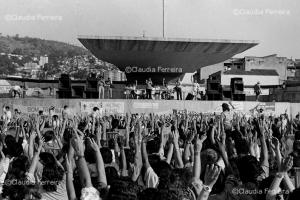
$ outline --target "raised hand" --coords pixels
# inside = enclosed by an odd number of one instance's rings
[[[279,172],[288,172],[293,166],[293,158],[292,156],[288,156],[282,163],[280,167]]]
[[[211,187],[212,188],[216,182],[221,171],[221,168],[217,165],[207,165],[206,168],[204,179],[204,184]]]
[[[199,139],[199,135],[197,133],[196,138],[196,140],[194,148],[195,150],[195,152],[201,152],[202,146],[203,146],[203,142],[207,139],[207,135],[206,134],[202,135]]]
[[[99,150],[99,146],[97,144],[94,140],[95,139],[93,139],[89,137],[87,139],[89,145],[95,152]]]
[[[79,156],[84,156],[84,146],[82,138],[80,138],[76,132],[72,134],[74,135],[73,136],[71,140],[71,144],[74,149],[76,154]]]

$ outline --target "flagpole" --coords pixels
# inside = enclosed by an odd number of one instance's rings
[[[163,6],[163,39],[165,36],[165,0],[162,0]]]

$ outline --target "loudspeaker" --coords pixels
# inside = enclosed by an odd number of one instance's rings
[[[233,100],[236,101],[245,101],[245,94],[233,94],[232,97],[233,95]]]
[[[72,96],[71,80],[68,74],[61,74],[61,77],[59,78],[58,89],[57,94],[56,92],[57,98],[71,98]]]
[[[186,100],[193,100],[194,99],[194,95],[190,93],[189,92],[186,98]]]
[[[71,89],[71,80],[68,74],[61,74],[61,77],[59,79],[59,84],[58,88],[61,89]]]
[[[232,93],[238,94],[238,93],[240,94],[244,92],[244,86],[243,79],[241,78],[232,78],[231,81],[231,89]]]
[[[86,81],[86,89],[85,94],[87,99],[98,98],[99,98],[98,87],[98,80],[95,73],[90,73]]]
[[[210,100],[222,100],[223,98],[223,97],[222,93],[221,93],[217,91],[212,90],[208,90],[206,94],[207,94],[207,99]]]
[[[210,90],[219,91],[220,89],[221,84],[220,83],[218,80],[207,80],[207,90]]]
[[[84,94],[85,87],[83,86],[73,86],[72,89],[72,97],[75,98],[85,98],[85,92]]]

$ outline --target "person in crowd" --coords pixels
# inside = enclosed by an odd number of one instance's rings
[[[104,88],[105,82],[103,76],[100,76],[97,84],[98,86],[98,95],[99,99],[104,99],[105,89]]]
[[[259,96],[261,95],[261,91],[260,82],[257,82],[254,86],[254,92],[256,96],[256,101],[259,101]]]
[[[300,186],[295,184],[295,179],[300,180],[300,175],[296,173],[299,166],[299,140],[300,136],[299,113],[295,118],[287,117],[286,113],[276,116],[259,115],[253,114],[247,119],[244,114],[230,111],[229,104],[222,104],[223,112],[219,114],[215,113],[175,112],[169,115],[147,114],[143,113],[119,115],[98,115],[99,107],[94,107],[92,112],[87,114],[68,112],[60,116],[56,115],[47,117],[47,112],[42,116],[37,113],[22,117],[13,116],[3,118],[6,122],[0,125],[1,134],[0,141],[0,195],[2,199],[17,200],[41,199],[46,200],[73,200],[77,199],[88,200],[202,200],[275,200],[279,199],[292,200],[299,200]],[[280,135],[274,135],[272,130],[280,123]],[[289,140],[293,140],[292,151],[287,150]],[[10,109],[5,107],[6,114]],[[8,121],[14,125],[10,126]]]
[[[113,85],[111,80],[108,76],[108,78],[105,82],[106,91],[108,92],[108,99],[112,99],[112,93]]]
[[[181,83],[180,79],[178,79],[175,84],[175,85],[174,89],[177,95],[177,100],[182,100],[182,92]]]
[[[147,81],[146,79],[146,99],[152,99],[152,95],[153,83],[150,77]]]

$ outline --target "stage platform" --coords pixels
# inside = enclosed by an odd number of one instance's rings
[[[217,113],[221,113],[221,103],[229,101],[192,101],[184,100],[180,101],[176,100],[144,100],[108,99],[44,99],[32,98],[18,99],[2,98],[0,101],[0,106],[8,105],[13,109],[18,109],[23,113],[38,113],[39,109],[47,113],[50,106],[55,106],[55,113],[60,114],[64,106],[67,105],[71,108],[74,113],[85,112],[90,112],[94,106],[100,107],[103,114],[111,114],[118,113],[123,114],[127,112],[132,113],[145,113],[168,114],[173,113],[174,110],[181,111],[186,110],[190,112]],[[300,110],[300,103],[278,102],[266,102],[240,101],[233,101],[232,103],[236,108],[236,110],[243,112],[248,112],[259,104],[264,108],[266,112],[278,115],[287,111],[288,114],[294,117]],[[1,108],[1,115],[3,112]]]

